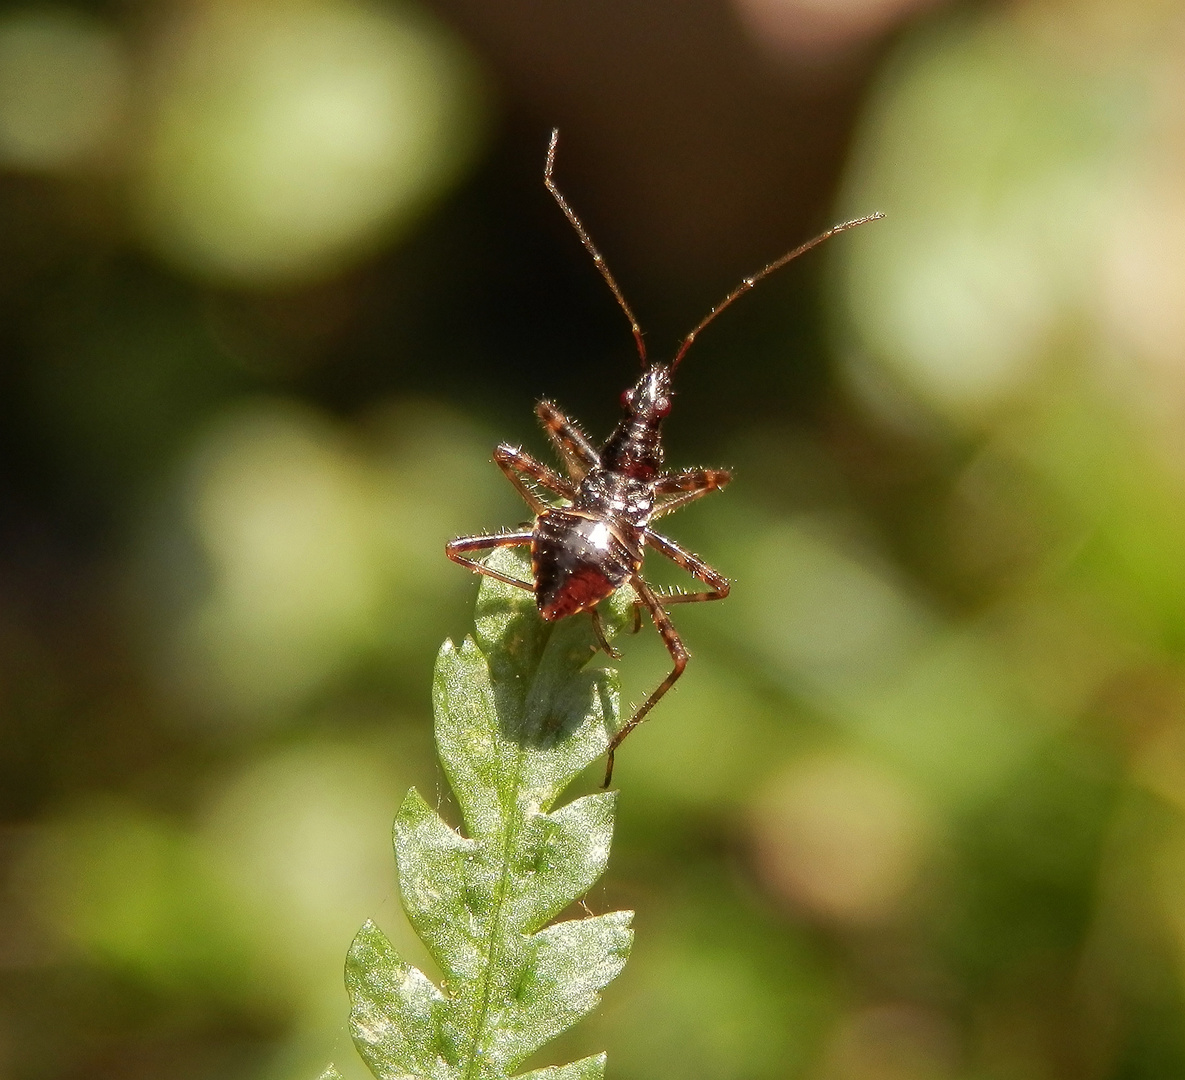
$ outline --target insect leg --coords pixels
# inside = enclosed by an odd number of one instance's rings
[[[599,647],[614,660],[623,658],[621,652],[610,644],[604,630],[603,622],[598,609],[594,607],[589,610],[594,634],[597,639]]]
[[[665,474],[657,478],[655,485],[655,495],[668,497],[657,501],[651,519],[657,519],[678,509],[684,505],[700,498],[712,491],[723,487],[732,480],[731,471],[720,469],[698,469],[679,473]]]
[[[521,478],[525,475],[548,490],[570,499],[575,498],[575,488],[567,481],[525,452],[504,443],[495,448],[493,456],[495,462],[512,482],[536,515],[545,511],[547,507]]]
[[[579,483],[588,471],[600,464],[600,457],[594,446],[574,422],[567,418],[561,410],[551,402],[541,400],[537,405],[535,411],[545,431],[563,460],[572,480]]]
[[[692,603],[723,599],[729,595],[730,583],[727,578],[697,556],[687,551],[668,538],[651,530],[646,530],[645,542],[711,588],[709,592],[681,593],[658,596],[659,601],[664,607],[679,603]]]
[[[478,573],[494,578],[507,584],[534,592],[534,584],[511,577],[487,566],[473,558],[465,557],[464,553],[476,551],[485,551],[503,547],[520,546],[531,543],[533,536],[531,530],[488,536],[461,537],[449,542],[446,546],[446,555],[453,561],[468,567]]]
[[[689,655],[660,600],[640,576],[636,575],[631,580],[632,585],[649,611],[656,627],[674,663],[673,669],[658,687],[648,697],[624,726],[613,736],[608,748],[606,773],[603,786],[607,788],[610,784],[613,770],[615,751],[629,734],[643,721],[654,706],[676,682],[685,669]]]

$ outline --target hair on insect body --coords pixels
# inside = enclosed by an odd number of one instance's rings
[[[500,444],[492,456],[536,516],[530,529],[457,538],[446,545],[447,557],[475,571],[534,593],[540,617],[551,622],[588,610],[599,645],[612,657],[621,655],[607,643],[596,606],[628,582],[637,593],[639,609],[646,608],[670,655],[674,667],[613,736],[608,747],[604,787],[610,785],[616,750],[681,676],[690,657],[666,610],[673,605],[724,599],[731,589],[726,576],[654,529],[652,523],[730,482],[731,472],[723,469],[663,470],[662,423],[671,410],[672,377],[699,334],[725,309],[767,276],[834,235],[883,217],[881,212],[837,224],[741,281],[682,341],[670,363],[648,361],[641,327],[597,247],[553,180],[559,129],[553,129],[546,157],[544,184],[568,219],[630,324],[643,370],[637,382],[620,395],[624,416],[599,450],[556,405],[546,400],[538,402],[535,412],[565,467],[564,477],[515,446]],[[660,593],[643,579],[641,571],[646,548],[656,550],[707,587],[692,593]],[[483,564],[477,555],[497,548],[529,546],[532,581],[520,580]],[[554,505],[539,497],[532,483],[560,498]]]

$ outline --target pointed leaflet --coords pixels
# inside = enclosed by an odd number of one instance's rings
[[[370,922],[360,931],[347,960],[347,985],[353,1002],[352,1027],[359,1051],[378,1080],[506,1080],[524,1059],[595,1006],[601,989],[622,969],[632,940],[628,911],[544,925],[592,885],[606,865],[612,832],[614,793],[592,794],[549,813],[556,799],[577,773],[604,753],[617,720],[617,692],[609,672],[586,668],[597,650],[589,619],[577,616],[549,626],[538,619],[532,594],[483,577],[477,608],[475,637],[457,647],[446,641],[438,658],[434,690],[438,750],[464,819],[464,835],[445,823],[413,789],[395,821],[394,842],[404,908],[445,975],[444,991],[400,959],[387,939]],[[604,1055],[531,1072],[521,1080],[600,1080]],[[626,625],[632,597],[624,591],[603,607],[608,636]],[[525,573],[520,557],[500,550],[490,560],[512,576]]]
[[[521,1080],[602,1080],[606,1058],[604,1053],[563,1066],[552,1066],[522,1075]]]
[[[355,938],[346,960],[346,981],[352,1000],[351,1026],[355,1044],[367,1065],[379,1080],[404,1080],[410,1076],[420,1080],[445,1080],[453,1075],[442,1068],[442,1049],[438,1044],[446,1002],[443,996],[420,971],[402,963],[388,940],[373,923],[367,922]]]

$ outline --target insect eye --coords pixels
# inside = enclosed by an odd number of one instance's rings
[[[632,389],[627,389],[622,392],[620,399],[620,402],[623,409],[627,409],[631,407],[633,402],[633,393]]]
[[[671,412],[671,401],[667,398],[662,398],[656,403],[654,411],[659,418],[664,418]]]

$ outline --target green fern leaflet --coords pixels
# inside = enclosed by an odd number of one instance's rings
[[[600,990],[621,971],[631,946],[630,911],[547,924],[595,883],[608,861],[616,793],[586,795],[552,812],[551,808],[575,775],[603,754],[617,722],[617,692],[610,672],[588,666],[596,647],[588,618],[574,617],[549,626],[538,619],[532,594],[483,577],[477,605],[475,637],[457,647],[449,640],[439,653],[434,682],[436,736],[440,757],[464,819],[465,835],[448,826],[413,788],[394,822],[394,846],[404,909],[445,976],[441,987],[401,960],[386,937],[370,922],[361,928],[345,964],[353,1037],[360,1053],[378,1080],[507,1080],[525,1059],[597,1005]],[[532,1071],[523,1080],[593,1080],[603,1075],[604,1054],[567,1065]],[[626,593],[603,605],[607,636],[626,625],[632,598]],[[497,566],[522,576],[526,569],[516,555],[500,551]]]

